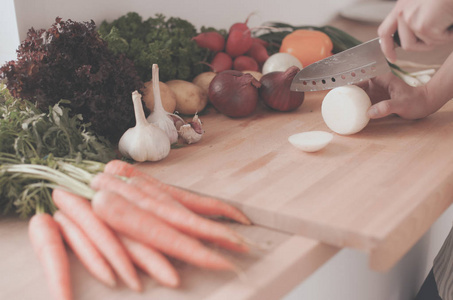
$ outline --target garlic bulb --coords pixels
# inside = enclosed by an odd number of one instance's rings
[[[152,113],[148,116],[147,120],[151,123],[162,129],[166,133],[170,140],[170,144],[176,143],[178,139],[178,133],[174,124],[173,119],[169,115],[169,114],[163,107],[160,93],[159,80],[159,70],[157,64],[153,64],[152,69],[152,80],[154,99],[154,109]]]
[[[180,127],[178,132],[181,138],[188,144],[196,143],[196,142],[200,141],[204,132],[202,128],[202,124],[200,119],[199,119],[197,114],[195,114],[195,115],[192,120],[192,121],[185,124]]]
[[[137,91],[132,92],[132,97],[136,121],[136,126],[127,130],[122,136],[119,142],[119,150],[121,154],[138,162],[149,161],[157,161],[166,157],[170,151],[170,141],[167,135],[164,131],[153,124],[147,122],[142,105],[141,96]]]

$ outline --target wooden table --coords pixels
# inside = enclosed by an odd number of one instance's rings
[[[249,255],[234,255],[226,252],[243,270],[241,275],[200,270],[186,265],[178,265],[182,275],[182,289],[171,290],[157,286],[152,280],[144,279],[146,289],[143,294],[134,294],[123,287],[113,290],[105,288],[91,278],[72,255],[71,260],[76,299],[265,299],[279,299],[345,246],[370,253],[370,267],[375,270],[388,270],[403,256],[449,205],[453,197],[453,138],[453,103],[449,103],[438,112],[423,120],[409,121],[394,117],[373,121],[360,133],[350,136],[335,135],[333,142],[322,151],[309,154],[292,147],[287,141],[288,135],[307,130],[328,130],[321,117],[320,108],[324,92],[307,93],[305,102],[298,110],[288,113],[272,112],[261,106],[252,117],[240,119],[230,119],[213,111],[201,116],[206,133],[198,144],[172,150],[169,156],[161,162],[140,164],[143,170],[166,182],[201,193],[216,196],[241,208],[254,221],[253,227],[229,224],[261,246]],[[25,222],[10,218],[1,218],[0,223],[2,270],[0,285],[0,298],[46,299],[48,294],[42,272],[29,246]],[[334,25],[365,41],[376,36],[376,26],[356,23],[340,19],[332,21]],[[427,63],[441,63],[451,49],[445,47],[430,55],[411,54],[404,57]]]

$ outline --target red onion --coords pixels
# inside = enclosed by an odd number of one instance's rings
[[[261,100],[269,107],[275,110],[284,112],[293,110],[299,107],[304,101],[304,92],[296,92],[290,91],[290,86],[293,79],[300,69],[296,66],[292,66],[283,72],[279,71],[271,72],[264,75],[260,80],[261,86],[259,93]]]
[[[208,96],[210,101],[218,111],[230,117],[245,117],[251,115],[257,106],[258,100],[258,89],[260,86],[260,82],[255,79],[251,74],[245,74],[239,71],[231,70],[227,70],[217,74],[210,83]]]

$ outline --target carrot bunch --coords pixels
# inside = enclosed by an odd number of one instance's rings
[[[105,164],[104,171],[91,177],[88,183],[93,190],[93,196],[88,198],[80,195],[64,186],[54,188],[52,195],[53,202],[58,209],[52,216],[46,213],[38,213],[31,218],[29,225],[29,232],[31,243],[43,266],[50,289],[54,299],[72,299],[69,265],[65,244],[71,249],[90,273],[101,282],[110,287],[116,287],[119,278],[128,288],[138,292],[143,289],[137,270],[140,269],[164,286],[175,288],[180,284],[180,278],[170,258],[179,260],[205,269],[235,271],[235,265],[219,253],[204,243],[211,243],[230,250],[243,253],[248,252],[249,248],[243,237],[230,228],[205,216],[222,216],[243,224],[250,224],[249,219],[236,208],[216,199],[199,195],[164,183],[140,171],[133,165],[117,159]]]

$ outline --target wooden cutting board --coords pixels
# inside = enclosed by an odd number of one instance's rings
[[[449,103],[438,112],[422,120],[414,121],[404,120],[395,116],[373,121],[361,132],[350,136],[335,135],[331,144],[318,153],[306,153],[290,145],[287,139],[292,134],[305,131],[320,130],[330,131],[323,121],[320,110],[324,92],[306,93],[306,99],[302,106],[294,112],[286,113],[273,112],[261,106],[250,118],[232,119],[217,113],[213,108],[200,117],[204,124],[205,134],[199,143],[172,150],[168,157],[158,163],[145,163],[141,165],[144,170],[165,182],[223,199],[239,207],[257,224],[302,235],[340,247],[356,248],[371,253],[370,266],[376,270],[388,270],[408,250],[450,204],[453,198],[453,103]]]
[[[119,299],[138,300],[143,299],[188,300],[217,300],[230,299],[241,300],[280,299],[340,250],[310,239],[257,226],[246,226],[235,224],[227,224],[255,243],[250,254],[239,254],[226,251],[221,252],[241,270],[238,274],[227,272],[205,270],[176,261],[173,262],[181,278],[181,286],[176,289],[165,288],[143,273],[139,272],[144,288],[142,293],[133,292],[121,283],[115,288],[108,288],[92,277],[78,260],[72,251],[68,251],[70,260],[71,275],[74,299],[83,300],[114,300]],[[1,216],[0,221],[0,254],[2,258],[0,265],[2,272],[0,276],[0,299],[42,300],[49,299],[49,292],[43,270],[30,245],[27,230],[27,221]]]

